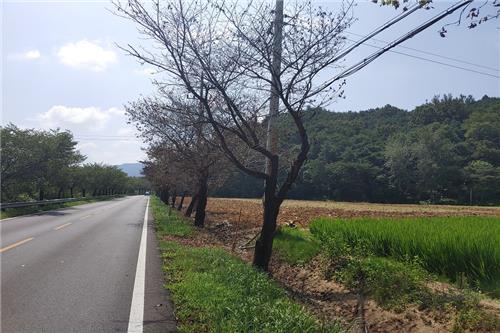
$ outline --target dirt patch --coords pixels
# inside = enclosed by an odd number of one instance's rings
[[[326,321],[337,319],[347,326],[352,325],[358,320],[357,306],[358,302],[357,296],[336,282],[324,278],[322,261],[316,257],[307,265],[303,267],[291,266],[274,259],[272,263],[272,276],[283,285],[290,295],[306,306],[319,318]],[[451,313],[419,311],[416,307],[410,307],[400,314],[385,310],[379,306],[373,301],[367,300],[364,305],[366,326],[369,332],[447,332],[451,331],[453,318]]]
[[[308,201],[286,200],[281,207],[278,219],[278,224],[293,223],[305,227],[313,219],[319,217],[348,218],[373,217],[421,217],[444,216],[500,216],[500,207],[452,206],[424,205],[400,205],[357,203],[348,203],[324,201]],[[263,210],[261,201],[257,199],[237,199],[209,198],[207,206],[208,225],[224,222],[229,222],[239,230],[258,227],[261,225]]]

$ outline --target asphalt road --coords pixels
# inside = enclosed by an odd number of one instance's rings
[[[149,212],[147,228],[143,228],[148,197],[134,196],[109,201],[82,205],[32,216],[21,217],[0,221],[1,299],[1,333],[38,332],[63,333],[72,332],[175,332],[175,323],[169,296],[164,289],[159,254]],[[142,325],[128,325],[132,317],[142,319]],[[141,246],[146,260],[144,265],[138,264]]]

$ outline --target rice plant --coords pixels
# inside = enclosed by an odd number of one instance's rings
[[[464,282],[490,292],[495,296],[500,296],[500,217],[433,217],[429,218],[379,219],[365,218],[352,220],[321,218],[312,222],[310,229],[315,236],[322,240],[327,240],[333,238],[341,239],[351,246],[361,245],[369,251],[378,256],[386,256],[398,259],[405,259],[417,257],[422,264],[427,270],[446,277],[455,282]]]

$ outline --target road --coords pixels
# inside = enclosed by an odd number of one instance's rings
[[[114,200],[83,205],[36,215],[0,220],[1,300],[1,333],[38,332],[63,333],[72,332],[175,332],[175,323],[168,295],[162,286],[161,262],[152,225],[151,213],[145,215],[148,196],[134,196]],[[145,257],[145,263],[140,260],[141,256]]]

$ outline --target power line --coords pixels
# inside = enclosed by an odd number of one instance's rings
[[[86,134],[75,134],[75,136],[80,137],[91,137],[108,138],[130,138],[135,136],[129,135],[102,135],[98,134],[94,135]]]
[[[411,7],[407,10],[402,12],[396,16],[375,29],[365,36],[361,35],[362,38],[353,45],[344,50],[331,61],[334,62],[346,56],[350,53],[360,45],[366,41],[371,39],[375,36],[394,25],[400,21],[418,10],[422,8],[422,4],[418,3]]]
[[[401,45],[397,46],[400,48],[406,49],[425,54],[445,59],[450,60],[461,63],[478,67],[486,69],[495,71],[500,72],[500,69],[492,67],[486,66],[455,58],[447,56],[445,56],[431,52],[418,49]],[[372,40],[384,43],[388,43],[387,41],[380,39],[374,38],[370,39]],[[346,32],[346,33],[357,36],[362,37],[363,35],[355,33],[350,32]]]
[[[75,136],[74,138],[75,140],[84,141],[124,141],[137,142],[141,142],[142,140],[131,138],[116,138],[96,137],[81,137]]]
[[[459,66],[427,58],[402,52],[394,50],[388,50],[388,52],[389,52],[406,56],[433,63],[439,64],[445,66],[475,73],[479,74],[496,78],[500,78],[500,76],[493,74],[488,73],[479,71],[472,69]],[[366,43],[362,43],[364,45],[380,49],[382,49],[382,47]],[[347,40],[351,41],[355,42],[354,41],[347,38]]]
[[[465,0],[451,6],[447,9],[443,11],[427,21],[416,28],[398,38],[385,46],[378,51],[370,55],[366,58],[351,66],[334,77],[322,86],[327,87],[339,80],[345,78],[355,73],[363,68],[383,54],[428,28],[445,17],[451,14],[460,8],[469,4],[474,0]]]

